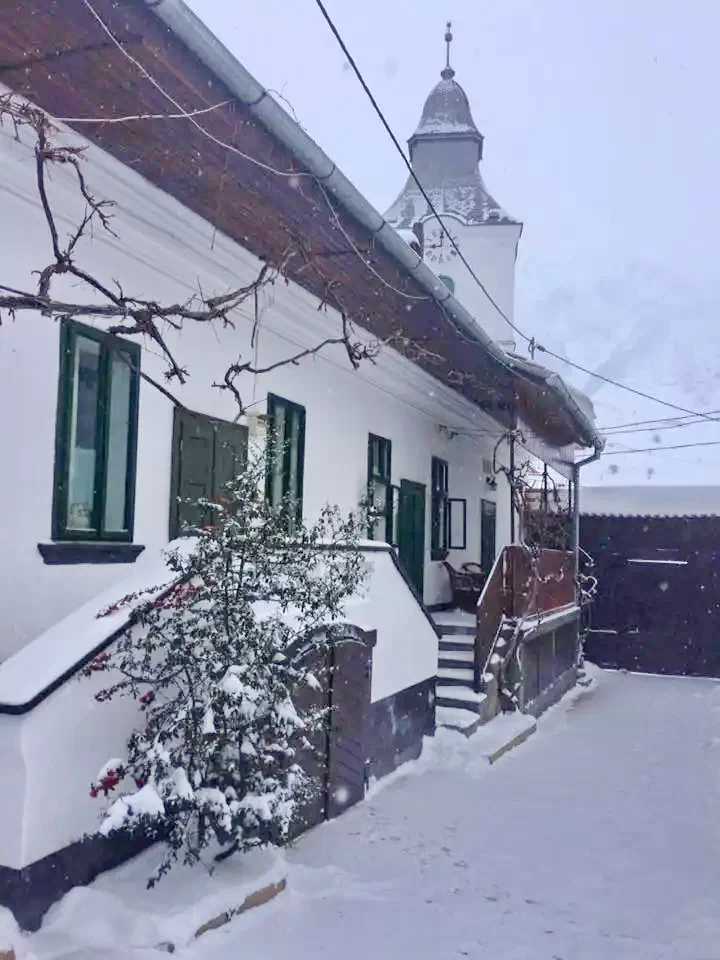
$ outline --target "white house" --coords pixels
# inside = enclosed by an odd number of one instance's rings
[[[132,334],[107,336],[116,321],[94,314],[66,319],[20,309],[0,326],[1,433],[5,467],[0,473],[0,608],[0,738],[5,756],[0,783],[7,804],[0,832],[0,898],[34,924],[58,892],[93,876],[120,856],[81,837],[97,823],[86,786],[110,753],[120,751],[135,718],[130,707],[98,706],[91,688],[68,681],[124,621],[94,617],[107,600],[163,575],[162,548],[181,531],[178,496],[217,493],[250,437],[281,429],[292,454],[276,468],[268,495],[281,490],[296,500],[298,516],[313,519],[327,501],[352,510],[370,485],[388,511],[372,532],[381,551],[368,551],[375,570],[361,626],[377,632],[372,665],[369,764],[379,774],[418,751],[423,734],[433,730],[439,640],[426,611],[452,603],[445,558],[456,567],[470,561],[488,566],[517,533],[504,473],[518,445],[518,425],[530,450],[572,475],[572,450],[601,444],[587,410],[557,377],[504,351],[513,341],[508,327],[451,255],[409,186],[385,219],[362,197],[323,152],[179,0],[97,2],[104,26],[80,8],[68,19],[51,0],[38,0],[33,15],[0,40],[6,89],[48,111],[60,142],[83,147],[82,171],[94,198],[114,201],[112,234],[96,225],[72,254],[85,272],[105,286],[157,304],[186,303],[192,296],[216,297],[255,281],[264,266],[292,250],[282,276],[232,312],[232,325],[188,322],[163,327],[164,342],[188,377],[166,382],[167,360],[158,342]],[[483,147],[464,93],[446,67],[411,141],[411,157],[421,179],[448,164],[459,169],[457,186],[427,183],[449,229],[504,312],[512,318],[513,271],[520,225],[504,214],[485,191],[477,166]],[[0,129],[0,203],[6,243],[0,268],[0,290],[38,290],[37,272],[53,261],[52,236],[38,190],[35,132],[6,123]],[[76,229],[86,209],[72,165],[54,164],[47,182],[47,197],[61,242]],[[340,335],[343,311],[351,316],[360,340],[395,337],[376,357],[353,368],[343,343],[331,344],[290,364],[279,363]],[[54,277],[53,296],[66,301],[108,302],[74,276]],[[246,408],[241,419],[233,392],[218,388],[229,365],[240,360],[265,373],[242,373],[235,382]],[[51,823],[37,793],[48,764],[64,771],[54,785]],[[424,225],[423,260],[394,229]],[[41,55],[89,44],[100,51],[62,57],[49,70]],[[132,49],[115,39],[142,37]]]

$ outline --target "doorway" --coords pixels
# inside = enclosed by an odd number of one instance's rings
[[[413,586],[422,600],[423,595],[425,556],[425,504],[426,490],[425,485],[417,482],[403,479],[400,484],[398,538],[398,557]]]

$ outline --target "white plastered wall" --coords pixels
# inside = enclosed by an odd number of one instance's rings
[[[393,482],[408,479],[427,484],[425,601],[430,604],[449,600],[447,577],[440,564],[430,562],[430,465],[433,454],[449,460],[450,495],[468,498],[468,550],[450,556],[453,563],[479,559],[479,499],[485,497],[498,501],[498,548],[509,535],[508,492],[502,477],[495,492],[487,489],[481,461],[491,458],[498,427],[465,400],[389,349],[383,352],[377,365],[351,370],[342,347],[332,347],[317,356],[254,379],[247,375],[238,382],[245,402],[261,413],[269,391],[307,407],[304,514],[312,520],[326,501],[352,510],[365,488],[368,432],[388,437],[393,443]],[[50,538],[59,348],[57,322],[34,313],[23,313],[0,327],[0,398],[5,415],[0,423],[0,442],[6,464],[0,474],[0,538],[5,548],[0,559],[0,657],[6,657],[99,591],[127,575],[124,565],[44,565],[36,545]],[[116,240],[96,228],[93,240],[82,243],[77,254],[83,266],[108,283],[118,277],[127,292],[165,302],[186,299],[201,287],[206,294],[223,292],[254,279],[261,265],[256,258],[127,168],[92,147],[87,151],[86,176],[96,194],[114,199]],[[14,236],[3,255],[3,282],[32,289],[36,281],[31,272],[51,261],[47,230],[37,202],[30,145],[15,141],[8,130],[0,131],[3,178],[0,187],[0,210],[7,235]],[[231,361],[250,359],[249,342],[252,320],[249,307],[235,312],[235,329],[187,324],[181,333],[168,332],[168,342],[190,375],[186,385],[169,385],[188,409],[231,420],[238,411],[230,394],[213,387]],[[173,404],[144,381],[141,387],[134,541],[157,555],[168,540]],[[316,300],[296,285],[280,283],[263,291],[257,362],[265,366],[338,333],[340,320],[332,310],[318,312]],[[54,170],[50,194],[61,231],[70,231],[82,211],[67,171]],[[160,381],[165,368],[156,348],[143,350],[142,369]],[[77,284],[58,283],[55,293],[73,300],[88,296]],[[448,441],[439,426],[450,427],[460,435]]]

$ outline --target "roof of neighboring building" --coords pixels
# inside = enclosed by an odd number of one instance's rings
[[[483,137],[475,123],[468,98],[463,88],[454,78],[454,71],[446,67],[440,80],[427,97],[417,129],[408,142],[414,171],[438,213],[453,215],[467,223],[480,224],[514,224],[519,223],[501,207],[486,188],[478,165],[482,157]],[[432,214],[414,178],[410,176],[400,194],[385,215],[388,221],[399,227],[408,227]],[[420,143],[429,145],[421,153],[417,148]]]
[[[3,83],[58,117],[121,117],[178,113],[166,97],[197,115],[189,119],[77,125],[78,133],[127,165],[262,259],[280,263],[290,246],[302,253],[289,261],[286,276],[322,301],[343,311],[377,338],[406,335],[415,364],[468,399],[503,425],[509,425],[520,403],[535,433],[553,447],[603,445],[591,417],[559,377],[545,383],[520,370],[399,234],[368,202],[296,122],[180,0],[95,0],[94,7],[118,43],[111,39],[91,13],[73,0],[23,0],[22,13],[14,18],[12,31],[0,32]]]
[[[648,484],[631,486],[582,487],[580,495],[580,510],[583,515],[626,517],[679,517],[720,516],[720,486],[657,486]]]

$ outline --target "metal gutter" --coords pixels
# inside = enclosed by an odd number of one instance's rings
[[[576,597],[578,604],[580,601],[580,588],[579,584],[580,560],[580,468],[600,459],[603,447],[596,445],[593,454],[573,464],[573,480],[574,492],[573,515],[573,552],[575,556],[576,590]]]
[[[182,0],[142,0],[152,11],[183,43],[242,102],[267,130],[289,150],[307,171],[317,178],[329,192],[335,196],[344,209],[372,234],[389,255],[418,282],[431,298],[440,303],[455,322],[484,349],[489,356],[505,369],[514,372],[514,367],[504,350],[489,337],[473,317],[371,204],[363,196],[324,152],[242,65]],[[592,422],[578,405],[559,376],[554,374],[547,384],[560,403],[572,416],[588,444],[597,447],[603,443]]]

